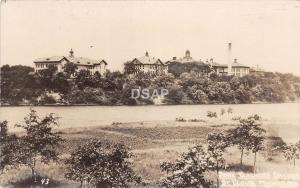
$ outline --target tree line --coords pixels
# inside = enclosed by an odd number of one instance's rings
[[[154,104],[154,98],[145,99],[141,98],[135,99],[131,98],[132,89],[167,89],[170,93],[161,101],[166,104],[233,104],[263,102],[274,103],[296,101],[300,96],[300,78],[290,74],[286,74],[267,72],[246,75],[242,77],[226,76],[220,76],[213,73],[208,76],[202,76],[192,71],[179,74],[171,69],[167,75],[157,75],[140,73],[133,77],[122,73],[118,71],[112,72],[108,71],[102,75],[97,72],[92,76],[87,70],[76,71],[76,66],[71,63],[67,63],[64,67],[64,72],[57,72],[55,67],[50,66],[46,69],[35,73],[33,68],[21,65],[13,66],[5,65],[1,67],[1,104],[12,105],[18,105],[25,104],[30,105],[63,104],[67,105],[78,104],[117,105],[129,105]]]
[[[36,165],[38,162],[46,166],[50,162],[64,163],[65,173],[65,178],[80,183],[80,187],[129,187],[135,184],[141,186],[147,186],[139,175],[133,170],[132,165],[134,156],[130,149],[124,145],[119,143],[114,144],[92,139],[78,146],[69,154],[67,158],[61,158],[62,144],[65,141],[58,132],[54,131],[54,127],[59,125],[59,118],[52,113],[42,118],[38,116],[35,110],[31,109],[23,124],[15,125],[24,129],[24,134],[17,135],[8,133],[7,121],[0,122],[0,169],[2,175],[8,169],[23,166],[28,166],[31,170],[31,187],[38,186]],[[229,147],[237,147],[240,151],[240,167],[243,168],[243,158],[246,151],[253,153],[253,174],[256,170],[256,157],[257,153],[265,149],[264,141],[266,138],[265,131],[261,126],[261,117],[257,115],[253,115],[246,118],[238,118],[239,124],[233,128],[220,132],[214,132],[207,135],[206,144],[196,144],[183,153],[173,162],[168,161],[162,162],[160,166],[161,171],[165,173],[158,185],[165,187],[219,187],[220,183],[219,172],[228,168],[224,155]],[[289,145],[285,145],[281,148],[284,156],[287,160],[292,161],[295,167],[296,159],[299,159],[300,147],[300,141],[295,144]],[[207,179],[205,175],[209,171],[217,174],[216,181]]]

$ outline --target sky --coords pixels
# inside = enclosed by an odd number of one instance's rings
[[[197,60],[204,60],[212,58],[218,63],[227,63],[228,55],[227,44],[232,42],[232,57],[238,59],[239,63],[251,66],[258,66],[266,70],[300,75],[300,0],[212,0],[186,1],[180,0],[158,1],[61,1],[12,1],[1,2],[1,64],[15,65],[19,64],[32,66],[35,58],[60,55],[66,56],[72,47],[75,56],[88,57],[92,59],[105,59],[108,63],[108,68],[112,70],[122,70],[123,63],[136,57],[142,57],[147,50],[150,55],[165,61],[175,57],[182,57],[188,48],[193,58]]]

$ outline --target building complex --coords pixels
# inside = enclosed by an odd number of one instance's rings
[[[87,70],[92,74],[98,72],[102,75],[106,70],[107,62],[104,60],[93,60],[88,58],[82,57],[75,57],[74,55],[74,51],[71,49],[68,56],[54,56],[43,58],[39,58],[34,61],[35,67],[35,72],[39,72],[41,70],[48,68],[49,66],[53,66],[57,67],[57,72],[62,72],[65,65],[67,62],[73,63],[77,66],[77,70],[76,71],[78,72],[82,70]]]

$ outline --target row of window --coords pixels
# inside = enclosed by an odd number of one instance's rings
[[[158,69],[158,68],[162,69],[166,69],[167,67],[166,66],[158,65],[135,65],[134,68],[139,69],[145,69],[145,66],[150,68],[151,69]]]
[[[57,68],[57,64],[48,64],[42,63],[40,64],[36,64],[36,68],[48,68],[50,66],[56,66]],[[99,69],[97,68],[101,69],[101,65],[99,66],[87,66],[87,69],[91,69],[91,70],[95,69]],[[84,67],[86,67],[85,65]]]
[[[36,64],[36,68],[48,68],[50,66],[57,66],[57,64]]]
[[[247,68],[234,68],[233,67],[232,72],[240,72],[245,73],[249,72],[249,69]]]

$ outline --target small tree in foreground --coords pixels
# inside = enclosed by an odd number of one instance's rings
[[[4,146],[2,152],[3,156],[3,162],[5,166],[9,166],[16,167],[20,165],[24,165],[30,167],[32,172],[32,186],[34,187],[36,180],[36,165],[37,161],[39,161],[46,164],[51,161],[57,161],[59,153],[58,153],[57,149],[63,141],[63,140],[57,133],[53,132],[53,126],[58,126],[58,118],[51,114],[41,119],[37,115],[35,110],[31,109],[28,117],[24,117],[25,123],[20,125],[15,126],[20,127],[25,130],[25,134],[19,137],[12,135],[8,140]]]
[[[295,168],[296,163],[296,159],[299,159],[300,155],[299,148],[297,147],[297,143],[296,145],[292,144],[290,145],[285,147],[285,149],[283,151],[284,157],[289,161],[293,161],[293,164]]]
[[[233,110],[230,106],[227,110],[228,115],[233,113]]]
[[[204,179],[204,174],[209,168],[209,159],[206,152],[201,145],[196,145],[188,150],[188,152],[181,154],[179,158],[173,163],[169,162],[162,162],[161,167],[162,171],[166,172],[167,176],[163,179],[162,183],[164,187],[195,187],[200,188],[207,187],[212,184]]]
[[[3,122],[0,122],[0,168],[1,172],[3,172],[5,164],[3,160],[3,152],[4,146],[8,138],[8,130],[7,123],[9,122],[5,121],[1,121]]]
[[[207,151],[208,149],[209,165],[211,170],[215,170],[217,173],[217,187],[221,186],[220,185],[219,178],[219,171],[225,167],[225,160],[223,156],[225,150],[228,145],[228,143],[226,137],[223,133],[210,133],[207,138],[208,146]]]
[[[220,113],[221,117],[222,116],[226,113],[226,110],[223,108],[221,108]]]
[[[78,147],[65,162],[67,166],[67,171],[65,175],[66,178],[71,180],[80,182],[82,188],[84,182],[92,185],[98,187],[128,187],[130,183],[140,183],[140,178],[136,176],[131,166],[132,165],[129,159],[133,156],[123,144],[119,144],[113,145],[106,143],[101,142],[97,140],[92,140]]]
[[[240,163],[241,167],[243,164],[243,158],[244,152],[245,150],[249,150],[253,151],[255,155],[254,164],[255,166],[256,158],[256,153],[260,150],[262,149],[262,144],[264,139],[264,135],[262,134],[266,131],[264,129],[260,128],[261,124],[259,123],[260,118],[258,115],[248,116],[250,117],[243,119],[239,119],[240,124],[236,128],[228,130],[228,135],[230,139],[231,144],[236,145],[237,145],[241,152]]]
[[[264,149],[263,145],[265,138],[265,134],[263,134],[267,131],[261,128],[260,129],[260,124],[256,123],[253,123],[250,131],[249,140],[249,144],[248,149],[252,151],[254,154],[253,172],[255,173],[256,171],[256,158],[257,152],[258,152]]]
[[[8,135],[8,125],[7,127],[8,122],[7,121],[3,121],[1,122],[0,123],[0,148],[1,146],[4,142],[5,142]]]

